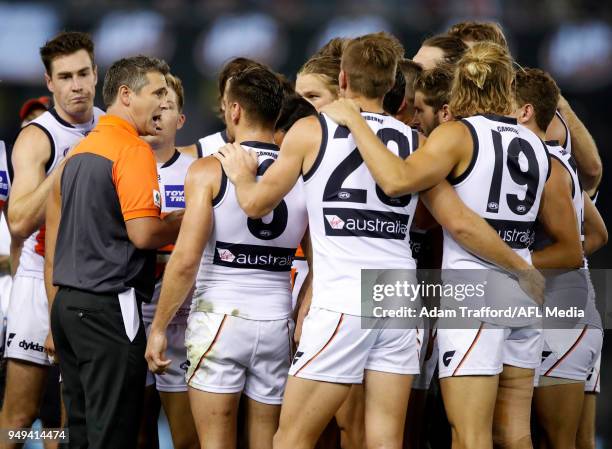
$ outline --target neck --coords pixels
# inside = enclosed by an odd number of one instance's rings
[[[268,143],[274,143],[274,130],[267,128],[261,128],[245,127],[244,129],[240,129],[236,128],[234,131],[234,141],[238,143],[248,141],[254,141]]]
[[[361,110],[374,113],[384,113],[383,104],[383,98],[378,98],[374,99],[365,97],[359,94],[353,92],[349,89],[346,89],[344,97],[346,98],[354,100],[359,106]]]
[[[135,122],[129,113],[127,109],[116,103],[107,108],[106,114],[113,115],[118,117],[124,120],[137,129],[136,123]]]
[[[69,114],[60,107],[59,107],[57,101],[56,103],[54,99],[55,106],[56,104],[55,109],[60,118],[69,123],[73,125],[78,124],[82,124],[91,121],[93,114],[93,106],[86,111],[80,114],[74,115]]]
[[[529,122],[521,124],[530,130],[535,134],[542,140],[544,141],[546,136],[546,132],[541,130],[533,120]]]
[[[170,160],[174,154],[176,150],[174,142],[165,142],[158,145],[151,145],[157,162],[163,164]]]

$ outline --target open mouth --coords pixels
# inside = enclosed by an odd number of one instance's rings
[[[153,115],[152,120],[153,118],[153,122],[157,131],[161,131],[162,130],[161,123],[161,114],[155,114],[157,115]]]

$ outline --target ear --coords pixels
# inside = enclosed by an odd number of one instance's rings
[[[346,73],[342,68],[339,73],[339,87],[341,91],[346,90],[348,86],[348,81]]]
[[[238,102],[234,102],[229,105],[230,109],[230,116],[233,123],[236,124],[238,123],[241,117],[242,113],[242,109]]]
[[[121,103],[125,106],[129,106],[131,103],[131,93],[132,93],[128,86],[122,84],[119,88],[118,93],[118,97]]]
[[[185,114],[181,114],[183,113],[179,114],[177,122],[177,130],[180,130],[184,125],[186,121],[186,117]]]
[[[47,88],[50,92],[54,93],[52,78],[50,77],[46,71],[45,70],[44,76]]]
[[[444,104],[440,110],[440,121],[441,123],[446,122],[453,120],[453,116],[451,112],[448,104]]]
[[[517,120],[520,124],[524,124],[527,123],[534,117],[535,113],[535,112],[533,107],[534,106],[528,103],[518,109],[517,114]]]

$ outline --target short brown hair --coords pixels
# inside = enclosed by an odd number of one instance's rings
[[[446,34],[442,34],[433,36],[425,40],[421,45],[423,46],[439,48],[443,51],[444,55],[443,63],[451,64],[455,64],[462,56],[468,48],[468,47],[460,38]]]
[[[503,47],[509,48],[501,27],[498,23],[491,22],[464,21],[449,27],[448,34],[455,36],[465,41],[481,42],[486,41],[491,41]]]
[[[92,63],[92,67],[95,66],[94,57],[94,44],[89,34],[81,32],[76,32],[71,31],[60,33],[50,40],[45,43],[40,49],[40,55],[46,71],[50,77],[52,74],[52,61],[58,57],[69,55],[81,50],[86,50],[90,57]]]
[[[341,67],[347,75],[351,90],[363,95],[367,98],[381,98],[394,86],[397,64],[399,57],[397,39],[388,33],[376,33],[362,36],[350,41],[344,51],[341,61]]]
[[[243,57],[237,57],[228,61],[222,68],[218,77],[218,89],[219,93],[218,101],[220,102],[223,96],[228,79],[235,75],[235,74],[244,70],[250,67],[255,66],[267,68],[266,66],[256,61]]]
[[[437,67],[430,70],[422,72],[416,79],[414,85],[414,90],[423,93],[425,103],[436,111],[440,110],[444,105],[449,103],[450,99],[450,92],[453,79],[453,74],[449,67]]]
[[[449,105],[452,113],[455,117],[467,117],[480,114],[492,113],[506,115],[512,113],[514,102],[512,87],[515,77],[512,59],[506,48],[492,42],[482,42],[476,44],[466,52],[456,65],[452,86]]]
[[[124,85],[128,87],[137,94],[148,82],[146,74],[153,72],[158,72],[165,76],[169,74],[169,67],[165,61],[157,58],[140,55],[121,59],[112,64],[105,76],[103,88],[103,99],[106,109],[115,102],[120,87]]]
[[[554,79],[546,72],[542,70],[534,68],[524,68],[516,71],[516,98],[518,107],[527,104],[531,104],[535,111],[535,122],[540,129],[545,132],[555,115],[560,94],[560,91]]]
[[[401,59],[398,63],[398,65],[404,75],[406,82],[405,98],[414,98],[414,85],[415,81],[419,75],[423,72],[422,66],[410,59]]]
[[[341,59],[336,57],[323,55],[325,56],[315,56],[308,60],[299,70],[298,75],[302,75],[311,74],[319,76],[329,91],[336,97],[338,96],[339,92],[338,78],[340,71],[341,63]]]
[[[184,90],[183,85],[181,79],[177,76],[169,73],[165,76],[168,87],[174,91],[176,95],[177,99],[177,107],[179,112],[182,112],[184,104]]]
[[[273,127],[280,113],[284,98],[282,85],[277,75],[270,70],[263,67],[253,66],[234,74],[228,81],[226,88],[226,95],[228,100],[235,101],[247,112],[249,120],[256,122],[263,125]]]

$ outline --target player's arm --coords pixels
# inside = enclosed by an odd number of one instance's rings
[[[61,175],[64,167],[63,165],[57,169],[57,176],[54,177],[53,185],[46,202],[45,217],[45,229],[46,227],[45,242],[44,275],[44,281],[48,302],[48,312],[50,317],[56,294],[58,289],[53,283],[53,269],[54,259],[57,237],[61,216]],[[55,349],[52,336],[50,327],[44,345],[49,356],[53,357],[55,353]]]
[[[169,323],[191,290],[197,273],[199,263],[213,225],[213,211],[212,206],[213,198],[218,194],[221,176],[221,168],[219,163],[211,158],[205,158],[194,162],[190,167],[185,182],[185,201],[186,207],[182,225],[174,248],[166,267],[159,300],[148,340],[146,356],[151,372],[161,372],[172,362],[164,359],[164,353],[166,346],[165,332]]]
[[[404,160],[392,153],[374,133],[360,113],[355,104],[349,100],[339,100],[322,108],[322,112],[328,114],[334,121],[349,128],[363,159],[376,182],[388,196],[394,197],[427,189],[437,184],[447,177],[459,163],[464,152],[471,151],[471,137],[467,128],[459,122],[447,122],[437,127],[420,149]]]
[[[552,242],[549,246],[532,253],[532,262],[535,267],[542,269],[581,268],[583,261],[583,255],[575,209],[572,202],[571,179],[569,174],[557,159],[551,158],[551,174],[545,185],[538,216],[539,221]]]
[[[598,210],[586,192],[583,192],[584,202],[584,233],[585,235],[583,245],[584,255],[589,256],[607,244],[608,238],[608,233],[605,223]]]
[[[212,155],[221,161],[225,172],[231,182],[235,185],[237,198],[241,207],[250,218],[260,218],[272,211],[296,183],[301,173],[305,155],[313,149],[319,147],[321,139],[321,129],[318,118],[311,116],[298,120],[286,134],[281,147],[278,158],[267,170],[260,180],[256,181],[257,159],[255,152],[246,152],[237,143],[227,144]]]
[[[601,180],[602,176],[602,163],[597,146],[593,138],[585,126],[572,109],[566,99],[561,97],[559,104],[559,111],[565,120],[570,131],[572,147],[572,154],[577,163],[580,178],[584,189],[591,195],[593,195]]]
[[[8,209],[8,223],[11,234],[21,239],[26,239],[44,223],[45,204],[55,178],[57,169],[47,178],[45,168],[51,154],[51,143],[45,133],[38,127],[31,125],[21,131],[15,143],[12,155],[12,162],[14,170],[14,177],[11,189],[11,196]]]
[[[162,218],[158,217],[144,217],[131,219],[126,221],[126,227],[129,239],[137,249],[156,249],[175,242],[181,226],[181,219],[183,215],[183,211],[174,211]]]
[[[295,328],[294,335],[294,343],[299,344],[302,329],[303,321],[310,308],[312,300],[312,285],[313,275],[312,252],[312,247],[309,230],[307,229],[301,244],[305,256],[308,264],[309,270],[307,275],[303,283],[297,299],[296,306],[294,313]]]
[[[545,282],[543,276],[501,240],[497,232],[475,213],[464,204],[446,180],[436,186],[420,194],[420,197],[438,223],[446,229],[459,244],[472,253],[507,271],[517,277],[520,285],[529,295],[539,303],[543,303]]]

